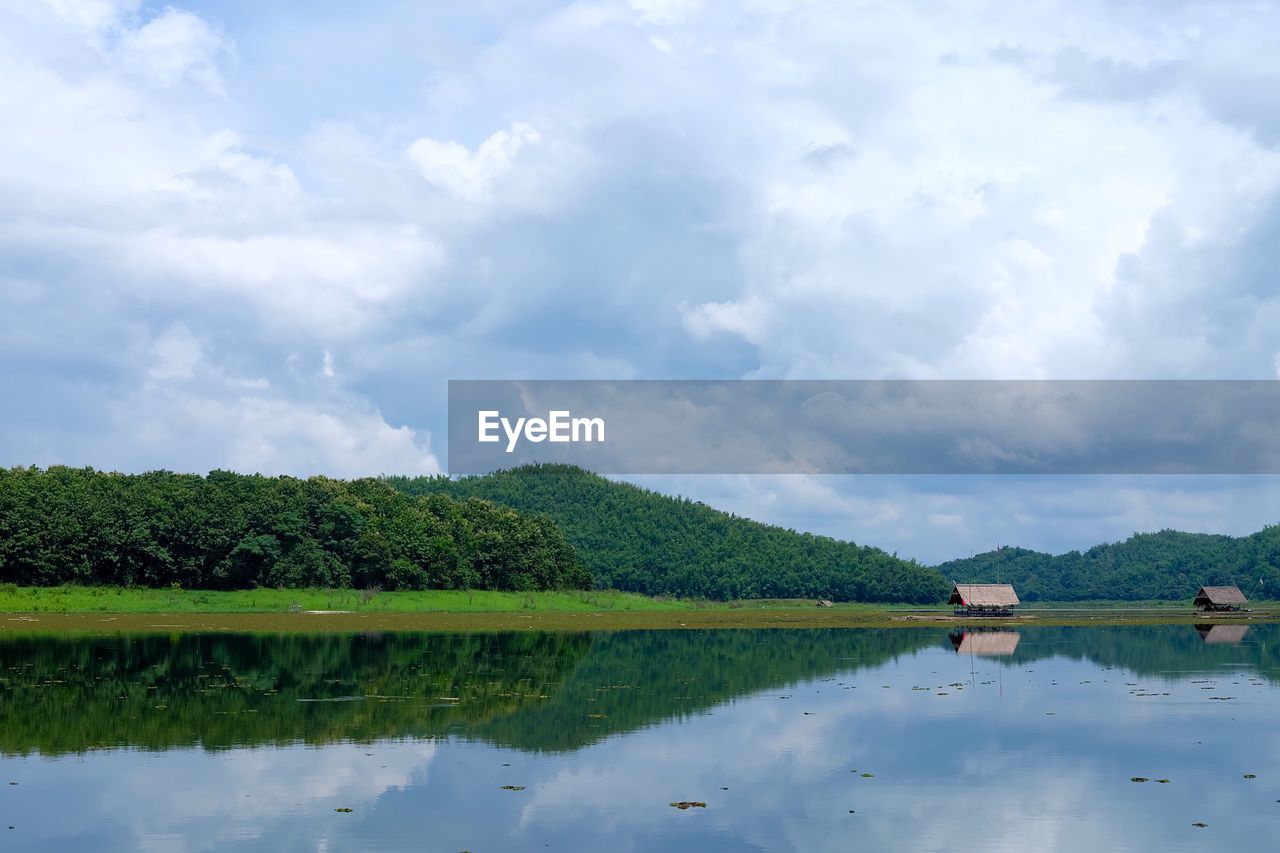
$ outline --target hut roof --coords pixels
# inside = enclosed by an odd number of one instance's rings
[[[1237,644],[1241,642],[1249,630],[1249,625],[1226,625],[1216,624],[1214,625],[1196,625],[1204,642],[1210,644]]]
[[[1201,587],[1193,603],[1198,605],[1203,604],[1221,605],[1242,604],[1246,603],[1247,599],[1237,586],[1231,585],[1229,586],[1207,586]]]
[[[959,635],[953,634],[950,639],[957,653],[987,656],[1005,656],[1013,654],[1019,642],[1020,634],[1016,632],[985,631],[981,632],[965,632]]]
[[[1012,586],[1008,584],[955,584],[947,604],[958,604],[966,606],[989,607],[1011,607],[1020,603],[1018,598]]]

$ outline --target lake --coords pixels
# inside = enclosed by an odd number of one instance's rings
[[[1280,835],[1280,625],[1165,626],[961,631],[936,628],[329,635],[175,634],[100,636],[0,635],[0,848],[7,851],[366,850],[496,851],[791,850],[1205,850],[1276,849]]]

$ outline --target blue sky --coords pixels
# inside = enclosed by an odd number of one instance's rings
[[[447,378],[1277,378],[1280,328],[1280,9],[1271,3],[824,3],[799,0],[404,3],[141,3],[130,0],[0,1],[0,429],[0,463],[344,475],[440,470]],[[850,478],[651,478],[647,483],[771,521],[869,542],[928,560],[1014,542],[1059,550],[1166,526],[1243,533],[1279,517],[1280,495],[1271,479],[861,480]]]

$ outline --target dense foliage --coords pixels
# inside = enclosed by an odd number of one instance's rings
[[[456,500],[444,495],[408,496],[373,478],[348,482],[325,479],[270,478],[215,471],[205,477],[162,472],[128,475],[55,467],[0,469],[0,582],[45,586],[68,583],[231,589],[254,587],[464,588],[531,590],[590,587],[590,575],[553,522],[476,499]]]
[[[556,521],[594,575],[597,586],[644,593],[725,600],[749,598],[823,598],[845,601],[934,603],[944,600],[949,587],[943,576],[929,568],[888,554],[879,549],[763,524],[726,513],[687,499],[666,496],[628,484],[611,481],[572,466],[534,465],[478,477],[457,479],[391,477],[387,482],[411,495],[447,494],[460,498],[479,497],[523,511],[543,513]]]
[[[1006,548],[944,563],[937,569],[957,582],[1012,582],[1023,601],[1142,600],[1190,600],[1201,585],[1235,584],[1251,599],[1280,599],[1280,526],[1271,526],[1253,535],[1238,538],[1220,535],[1193,534],[1167,530],[1150,534],[1137,534],[1124,541],[1056,555],[1019,548]]]

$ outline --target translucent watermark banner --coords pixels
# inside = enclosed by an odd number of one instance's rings
[[[448,471],[455,475],[479,474],[536,462],[568,463],[606,474],[1280,474],[1280,380],[454,380],[449,382]]]

